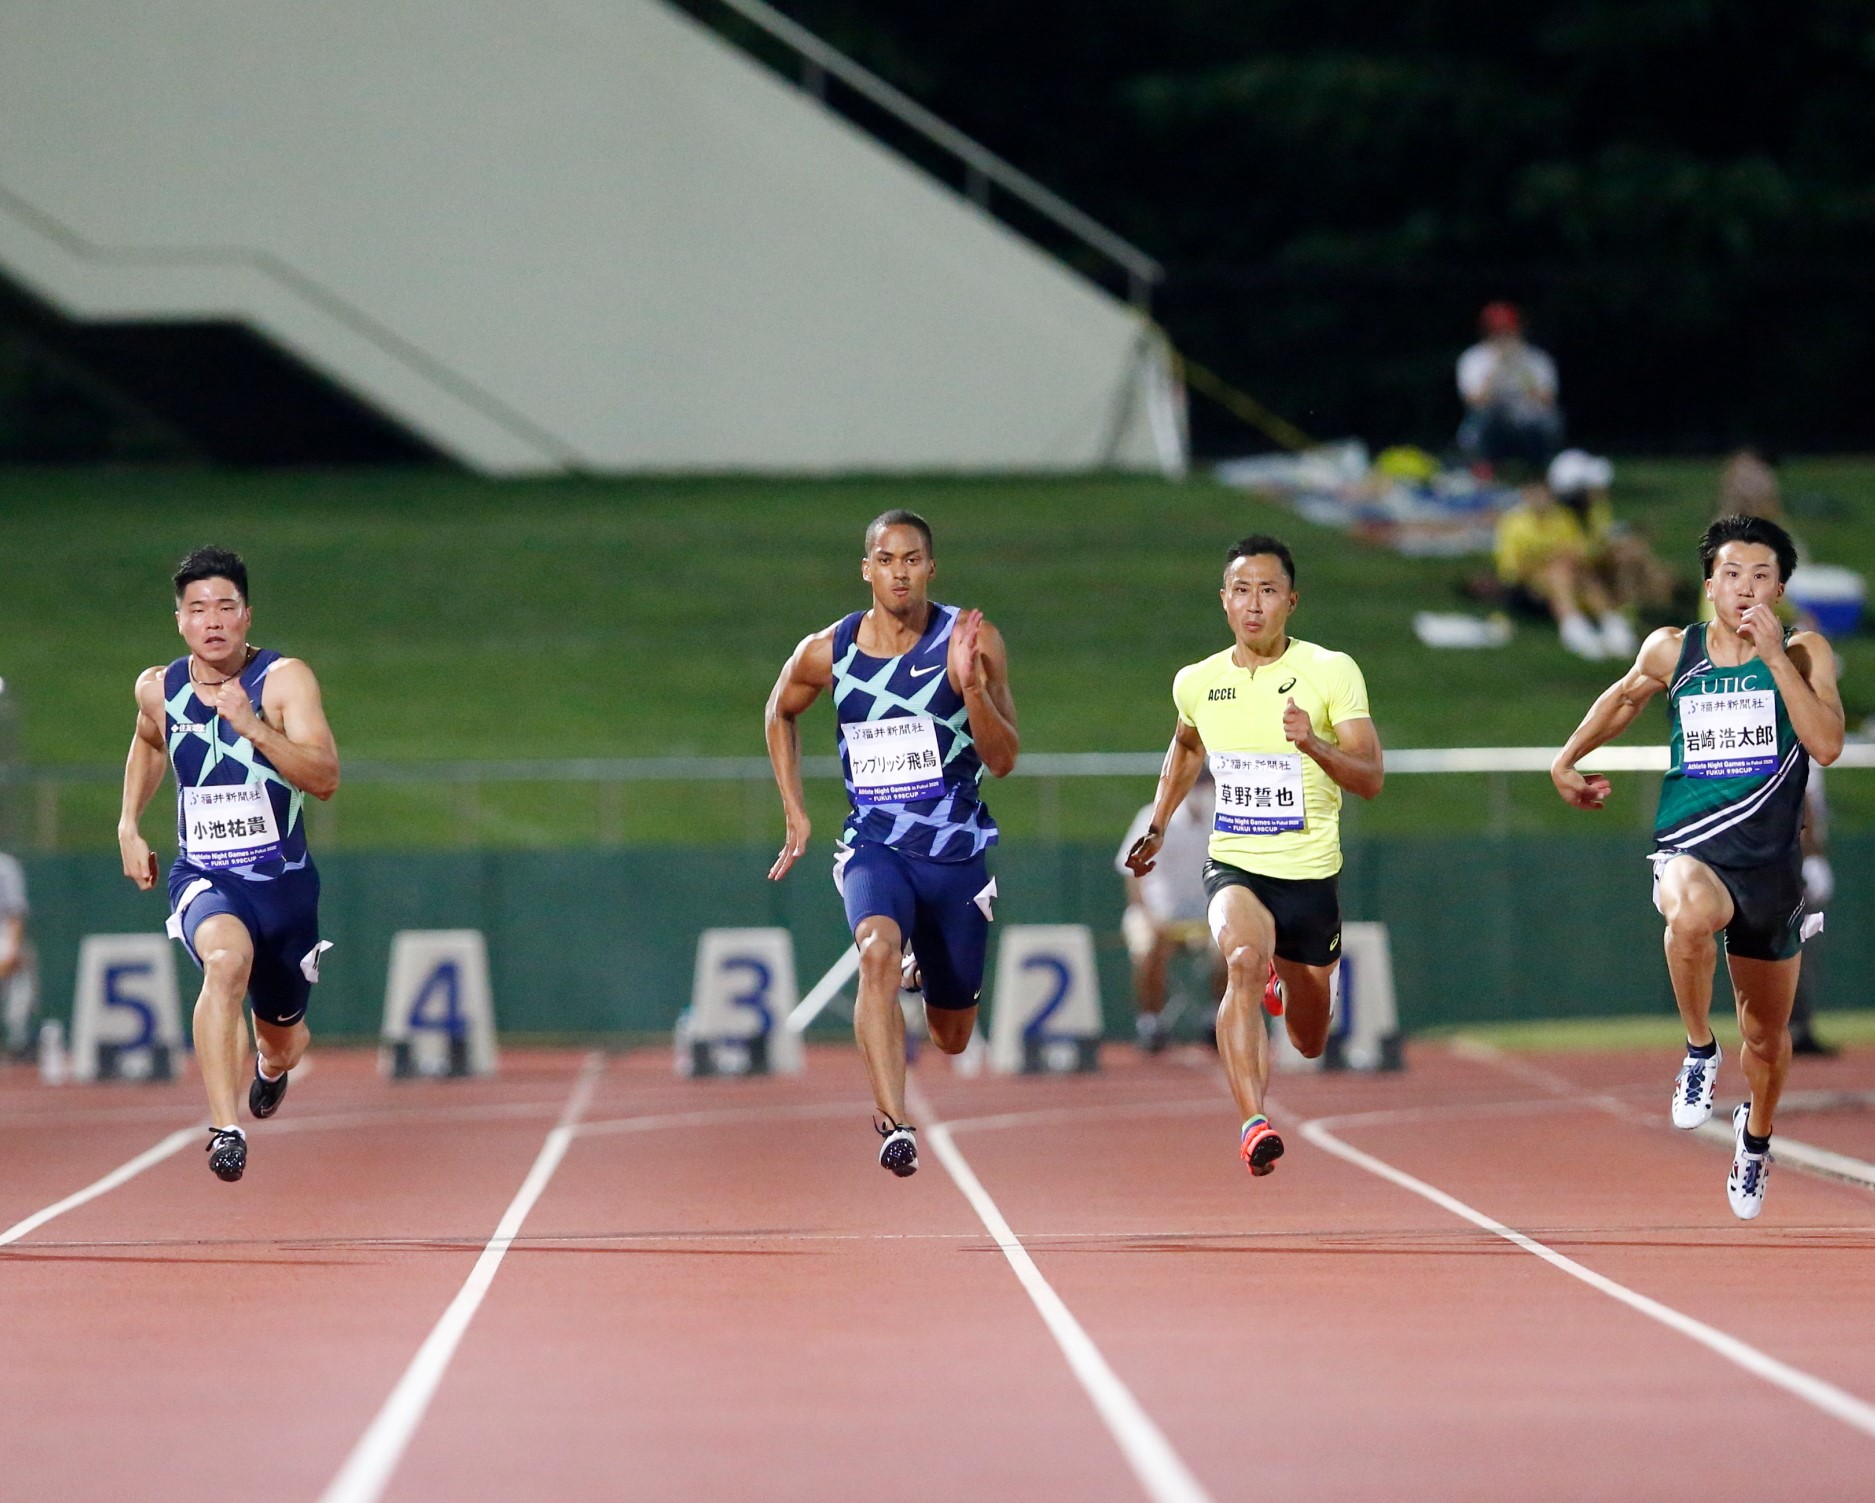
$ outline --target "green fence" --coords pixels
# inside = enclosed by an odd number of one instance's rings
[[[506,1032],[588,1037],[663,1032],[687,1000],[697,937],[708,926],[783,925],[793,932],[803,990],[836,958],[847,939],[825,861],[816,859],[778,885],[764,880],[768,855],[736,847],[332,854],[323,861],[323,933],[333,941],[313,1008],[314,1029],[328,1036],[376,1034],[391,935],[403,928],[479,928],[488,935],[498,1019]],[[1408,1031],[1440,1024],[1671,1011],[1644,843],[1623,833],[1608,837],[1368,838],[1351,843],[1341,884],[1344,915],[1389,923],[1402,1019]],[[1122,895],[1110,845],[1030,842],[1002,847],[991,855],[1000,886],[998,922],[1084,922],[1095,930],[1108,1028],[1127,1027],[1131,989],[1118,931]],[[137,894],[107,856],[51,855],[26,860],[49,1015],[68,1013],[78,940],[83,934],[160,929],[165,913],[161,894]],[[1834,853],[1839,886],[1827,934],[1812,948],[1830,1006],[1865,1006],[1875,947],[1875,835],[1840,840]]]

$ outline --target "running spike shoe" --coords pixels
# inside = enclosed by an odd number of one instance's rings
[[[918,1158],[915,1126],[899,1123],[887,1116],[875,1120],[875,1128],[883,1140],[879,1155],[880,1165],[899,1177],[908,1177],[918,1170]]]
[[[1276,1162],[1284,1153],[1283,1141],[1264,1116],[1258,1115],[1251,1118],[1243,1127],[1240,1143],[1240,1156],[1251,1174],[1259,1177],[1272,1173]]]
[[[207,1146],[209,1168],[222,1180],[228,1182],[238,1181],[244,1173],[247,1153],[247,1143],[244,1134],[237,1128],[209,1128],[210,1136]]]
[[[1721,1056],[1716,1052],[1708,1058],[1688,1053],[1677,1076],[1671,1104],[1671,1121],[1676,1128],[1693,1129],[1707,1121],[1711,1114]]]
[[[1727,1185],[1728,1200],[1734,1215],[1743,1220],[1755,1219],[1762,1211],[1771,1157],[1769,1153],[1754,1153],[1747,1149],[1744,1139],[1749,1115],[1749,1104],[1741,1104],[1735,1109],[1733,1120],[1735,1150]]]
[[[1281,1017],[1285,1010],[1285,997],[1281,981],[1272,960],[1268,974],[1263,999],[1263,1007],[1271,1017]]]
[[[267,1119],[276,1112],[287,1090],[290,1073],[284,1072],[274,1081],[266,1081],[260,1074],[257,1059],[255,1076],[250,1085],[248,1101],[251,1114],[258,1119]]]

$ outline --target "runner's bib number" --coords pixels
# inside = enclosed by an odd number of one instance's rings
[[[1306,827],[1301,754],[1268,754],[1214,753],[1209,756],[1217,791],[1214,831],[1231,834],[1271,835],[1303,831]]]
[[[1684,775],[1698,778],[1721,778],[1762,775],[1774,770],[1778,762],[1775,693],[1771,689],[1687,696],[1678,705],[1682,734]]]
[[[213,870],[249,865],[282,857],[281,840],[265,784],[183,788],[183,843],[186,857],[197,866]]]
[[[875,721],[849,723],[843,726],[856,804],[862,807],[903,803],[937,797],[943,792],[944,782],[934,723],[929,716],[904,716]]]

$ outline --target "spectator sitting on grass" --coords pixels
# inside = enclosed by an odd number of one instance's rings
[[[1524,341],[1520,311],[1509,302],[1493,302],[1483,309],[1480,318],[1481,341],[1464,351],[1457,364],[1457,384],[1467,412],[1458,432],[1459,449],[1473,464],[1494,467],[1516,459],[1540,471],[1563,444],[1563,417],[1557,406],[1558,381],[1556,366],[1549,355]]]
[[[1561,507],[1573,513],[1589,542],[1589,562],[1616,611],[1629,622],[1638,616],[1655,618],[1659,625],[1676,619],[1673,600],[1677,583],[1675,572],[1656,555],[1648,540],[1638,529],[1614,516],[1608,494],[1615,473],[1611,461],[1579,449],[1567,449],[1551,460],[1546,477],[1549,490]],[[1611,656],[1627,656],[1635,650],[1632,634],[1618,631],[1611,637],[1604,631],[1604,643]]]
[[[1498,519],[1495,543],[1497,575],[1507,605],[1520,613],[1555,619],[1563,646],[1571,653],[1588,660],[1631,656],[1638,647],[1632,627],[1617,611],[1596,567],[1612,520],[1603,480],[1601,487],[1580,487],[1581,507],[1561,505],[1547,483],[1537,481],[1522,488],[1519,501]]]

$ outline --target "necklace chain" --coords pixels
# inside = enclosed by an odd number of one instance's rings
[[[194,666],[194,659],[192,654],[188,670],[191,683],[198,688],[218,688],[239,678],[247,666],[251,664],[258,652],[250,643],[246,648],[241,667],[231,674],[214,682],[207,682],[196,677]]]

